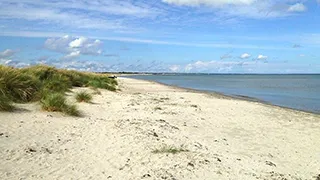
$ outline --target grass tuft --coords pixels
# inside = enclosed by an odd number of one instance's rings
[[[170,154],[175,154],[183,152],[189,152],[189,150],[182,148],[183,147],[178,148],[171,146],[164,146],[159,149],[156,149],[152,151],[152,153],[159,154],[163,153]]]
[[[52,93],[54,94],[49,94],[44,97],[41,101],[42,107],[42,109],[51,112],[62,112],[69,115],[74,116],[80,116],[80,113],[75,105],[71,105],[67,104],[66,99],[64,95],[60,93]]]
[[[9,99],[2,95],[0,95],[0,111],[13,111],[14,109],[14,105],[13,107],[12,103]]]
[[[92,99],[92,95],[86,92],[87,91],[84,91],[76,93],[75,97],[78,103],[79,102],[83,102],[90,103]]]

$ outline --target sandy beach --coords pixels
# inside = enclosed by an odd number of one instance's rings
[[[39,103],[29,104],[19,104],[16,112],[0,112],[0,179],[117,179],[121,180],[142,179],[165,179],[172,180],[197,179],[201,180],[226,179],[320,179],[320,115],[282,108],[257,102],[252,102],[167,86],[153,82],[123,78],[118,78],[120,91],[114,92],[101,89],[101,95],[94,95],[92,103],[77,103],[84,117],[71,117],[62,114],[42,111]],[[182,150],[177,153],[162,153],[161,150],[170,148]],[[74,101],[71,92],[68,100]],[[86,88],[72,89],[76,92]]]

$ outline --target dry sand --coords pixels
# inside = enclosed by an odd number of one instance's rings
[[[92,104],[79,103],[79,108],[84,113],[84,117],[78,118],[65,116],[59,113],[51,113],[41,111],[39,104],[29,104],[19,105],[20,110],[13,113],[0,113],[0,179],[117,179],[121,180],[138,179],[243,179],[318,179],[320,172],[320,115],[302,112],[259,103],[220,97],[204,93],[194,92],[162,85],[156,83],[126,78],[119,78],[119,92],[102,91],[102,95],[95,95]],[[164,147],[172,147],[181,148],[188,151],[175,154],[151,152]]]

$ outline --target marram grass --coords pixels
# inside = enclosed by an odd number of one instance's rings
[[[65,92],[69,92],[72,87],[89,87],[105,89],[115,91],[116,89],[117,81],[113,79],[108,78],[108,75],[104,74],[91,73],[59,69],[44,65],[38,65],[19,69],[0,65],[0,111],[10,111],[14,109],[12,102],[17,103],[26,103],[34,101],[39,101],[43,102],[49,100],[46,98],[53,96],[58,99],[57,93],[64,97]],[[77,114],[76,106],[67,106],[68,108],[64,107],[62,112],[69,114]],[[44,105],[44,109],[50,111],[58,107],[48,107]]]
[[[81,92],[76,93],[75,97],[78,103],[79,102],[83,102],[90,103],[92,99],[92,95],[85,91],[81,91]]]
[[[7,98],[1,95],[0,96],[0,111],[12,111],[14,110],[14,106],[13,106],[11,101]]]
[[[59,93],[52,93],[54,94],[49,94],[42,98],[44,99],[41,100],[42,108],[42,109],[51,112],[63,112],[66,114],[73,116],[80,116],[80,112],[79,111],[75,105],[71,105],[67,103],[66,98],[63,94]]]

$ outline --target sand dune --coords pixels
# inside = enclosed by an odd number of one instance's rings
[[[101,90],[102,95],[95,95],[92,104],[80,103],[78,108],[84,113],[84,117],[71,117],[60,114],[41,111],[39,104],[29,104],[19,105],[20,110],[13,113],[0,112],[0,179],[136,179],[287,179],[315,179],[320,178],[320,115],[312,114],[259,103],[233,99],[161,85],[156,83],[126,78],[119,78],[119,92],[113,92]],[[165,150],[171,148],[183,152],[171,153],[155,153],[155,150]]]

